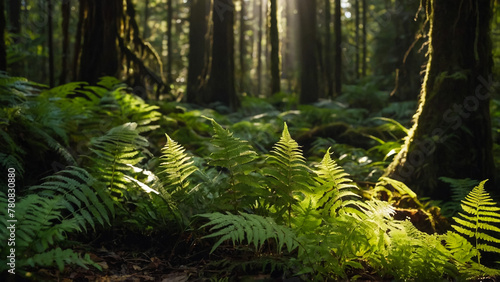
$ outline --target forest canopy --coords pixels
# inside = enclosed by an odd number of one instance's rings
[[[54,280],[266,281],[409,280],[421,281],[500,278],[500,208],[498,204],[500,165],[500,3],[496,0],[180,0],[25,0],[0,1],[0,145],[0,231],[1,279]]]

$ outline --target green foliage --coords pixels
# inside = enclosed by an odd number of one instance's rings
[[[110,190],[118,195],[122,196],[127,189],[127,187],[131,180],[125,177],[133,172],[133,167],[142,161],[144,157],[142,153],[149,144],[147,139],[139,135],[136,123],[126,123],[126,124],[112,128],[106,135],[91,139],[91,150],[95,156],[91,158],[93,162],[93,166],[95,175],[98,179],[107,185]]]
[[[443,203],[440,207],[441,207],[441,213],[443,216],[450,217],[455,215],[461,208],[460,203],[461,205],[461,200],[465,198],[471,190],[474,187],[479,184],[479,181],[470,179],[469,178],[463,179],[454,179],[446,177],[440,177],[439,179],[444,182],[450,185],[452,194],[451,197],[451,201]]]
[[[258,181],[251,173],[255,170],[254,166],[254,162],[257,158],[257,154],[248,142],[235,137],[230,131],[221,127],[215,120],[211,119],[213,127],[214,133],[212,140],[212,144],[214,149],[209,158],[208,165],[220,168],[226,169],[228,173],[227,181],[223,188],[228,195],[229,193],[231,199],[229,204],[236,211],[240,206],[244,207],[254,203],[260,189],[255,189]]]
[[[76,253],[69,249],[63,250],[59,248],[53,249],[55,245],[64,241],[69,233],[86,231],[89,224],[95,231],[97,223],[102,226],[110,224],[110,220],[114,213],[114,204],[98,182],[86,170],[76,167],[71,167],[53,176],[47,177],[42,184],[29,188],[32,193],[18,200],[15,207],[16,231],[16,251],[20,256],[16,262],[18,269],[23,269],[27,265],[49,266],[55,263],[61,270],[65,263],[75,263],[79,265],[90,264],[90,259],[86,256],[82,258]],[[0,206],[1,210],[7,210],[7,199],[5,194],[0,193]],[[6,226],[2,226],[0,237],[2,241],[6,242],[9,235]],[[1,265],[3,270],[7,265]],[[7,224],[4,220],[2,224]]]
[[[500,223],[500,209],[490,196],[488,192],[484,190],[484,185],[486,181],[485,179],[471,191],[462,202],[461,206],[464,213],[458,213],[459,217],[455,217],[453,218],[458,225],[452,225],[455,230],[473,240],[473,246],[480,251],[493,252],[500,253],[500,249],[490,243],[500,243],[500,239],[489,234],[487,232],[500,235],[500,228],[494,225]],[[480,264],[480,254],[477,252],[477,263]]]
[[[176,193],[188,188],[191,185],[187,178],[198,169],[193,165],[194,161],[185,153],[185,149],[166,134],[167,141],[162,150],[162,155],[160,158],[159,175],[160,177],[164,176],[163,181],[163,185],[169,194]]]
[[[256,250],[261,248],[265,242],[273,238],[277,248],[277,252],[280,253],[284,245],[288,246],[286,251],[290,252],[298,247],[295,234],[292,230],[284,226],[278,224],[271,218],[252,214],[242,213],[235,215],[230,213],[224,214],[216,212],[198,215],[209,219],[208,223],[204,224],[201,228],[208,226],[212,226],[209,230],[214,232],[204,237],[205,238],[220,237],[218,241],[212,246],[211,253],[226,240],[232,240],[233,244],[237,243],[242,244],[246,239],[246,243],[254,245]]]
[[[287,125],[285,124],[282,135],[278,143],[273,148],[267,160],[268,167],[263,170],[263,174],[267,176],[268,186],[273,194],[271,204],[275,207],[278,218],[287,213],[287,218],[286,222],[291,223],[292,207],[298,203],[299,198],[303,198],[304,193],[310,191],[311,178],[309,169],[306,165],[302,152],[297,142],[291,138]]]
[[[360,197],[351,191],[358,189],[351,179],[347,178],[348,174],[330,157],[330,149],[328,149],[319,165],[317,165],[317,169],[315,172],[317,175],[316,180],[319,184],[315,189],[314,193],[319,195],[317,205],[322,207],[322,210],[331,216],[339,215],[338,214],[339,209],[343,207],[343,203],[342,199],[350,196],[355,197]]]

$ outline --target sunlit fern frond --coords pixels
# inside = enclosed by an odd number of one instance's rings
[[[184,148],[166,134],[167,140],[166,144],[162,149],[162,156],[160,157],[159,176],[162,180],[163,185],[167,190],[168,193],[172,194],[189,187],[190,183],[188,177],[197,170],[191,157],[186,154]]]
[[[477,185],[466,197],[462,202],[463,213],[459,212],[457,217],[453,217],[457,225],[451,225],[455,230],[473,240],[473,246],[480,251],[495,252],[500,254],[500,248],[490,243],[500,243],[500,229],[496,226],[500,221],[500,207],[498,207],[496,202],[493,201],[488,192],[484,189],[484,185],[487,180],[484,180]],[[480,263],[480,254],[477,257],[477,262]],[[496,237],[492,235],[493,233]]]
[[[108,186],[111,191],[122,195],[127,186],[131,181],[124,176],[132,173],[132,168],[143,160],[143,153],[148,145],[148,140],[140,135],[137,129],[137,124],[133,123],[128,123],[112,128],[106,135],[92,139],[90,149],[94,154],[91,158],[93,162],[94,175]]]
[[[349,174],[344,171],[330,156],[330,149],[328,149],[320,163],[316,167],[315,173],[317,174],[316,180],[318,184],[314,193],[320,195],[317,204],[323,208],[324,214],[328,214],[331,216],[337,215],[339,209],[343,207],[343,199],[351,197],[360,197],[352,191],[354,190],[358,190],[358,188],[351,179],[348,178]]]
[[[290,223],[292,206],[297,204],[297,198],[305,192],[310,192],[311,180],[310,169],[307,167],[305,159],[299,145],[291,136],[285,123],[281,138],[274,146],[267,160],[268,166],[263,171],[269,181],[268,185],[274,196],[273,204],[278,211],[278,215],[282,215],[288,212],[288,221]]]
[[[224,242],[229,239],[235,244],[242,244],[246,241],[248,244],[252,244],[257,250],[261,248],[265,242],[274,239],[277,247],[277,251],[280,252],[285,244],[289,253],[299,246],[298,245],[295,234],[292,230],[285,226],[279,225],[271,218],[252,214],[242,213],[235,215],[230,213],[224,214],[216,212],[214,213],[200,214],[199,216],[207,218],[210,221],[201,227],[213,226],[209,229],[212,233],[203,238],[220,237],[218,241],[212,246],[211,253]]]
[[[215,147],[208,160],[208,165],[224,169],[228,172],[227,185],[227,190],[230,198],[230,205],[235,209],[241,204],[253,203],[256,196],[257,186],[258,182],[252,173],[256,169],[253,163],[257,158],[257,154],[252,147],[247,141],[234,137],[232,132],[223,128],[215,120],[211,119],[214,132],[211,144]]]

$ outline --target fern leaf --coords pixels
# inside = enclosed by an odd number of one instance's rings
[[[297,240],[294,232],[287,227],[276,224],[274,220],[268,217],[263,217],[258,215],[242,213],[238,215],[234,215],[230,213],[224,214],[216,212],[198,215],[209,219],[208,223],[204,224],[201,228],[212,226],[209,230],[214,232],[204,237],[205,238],[220,237],[211,249],[211,253],[217,249],[225,240],[232,240],[233,244],[242,244],[244,241],[255,246],[256,250],[260,249],[265,242],[271,239],[275,239],[277,246],[277,251],[281,252],[283,246],[286,245],[289,252],[298,247]]]
[[[500,238],[484,233],[487,231],[498,236],[500,235],[500,228],[499,228],[493,224],[500,222],[500,209],[492,199],[489,194],[484,188],[484,184],[488,180],[484,180],[477,185],[462,201],[462,208],[465,213],[458,213],[459,217],[455,217],[453,218],[458,225],[451,225],[456,231],[474,240],[474,247],[479,250],[483,251],[500,253],[500,248],[487,243],[500,243]],[[480,263],[480,256],[478,253],[477,258],[478,265]]]
[[[319,190],[320,197],[317,204],[323,208],[331,216],[337,215],[338,210],[343,206],[342,199],[349,197],[358,197],[360,196],[351,191],[359,189],[357,187],[351,179],[347,178],[348,174],[330,157],[330,147],[317,167],[318,168],[315,172],[317,175],[316,180],[319,184],[316,189]]]
[[[291,223],[291,217],[292,207],[298,204],[298,198],[306,192],[310,192],[310,184],[311,180],[310,171],[306,164],[304,156],[298,144],[291,136],[285,123],[281,138],[274,146],[267,160],[269,166],[263,170],[268,180],[268,185],[274,195],[272,203],[277,209],[277,214],[281,216],[286,213],[288,214],[288,223]]]

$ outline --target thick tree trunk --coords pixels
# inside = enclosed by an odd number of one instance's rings
[[[300,69],[301,70],[300,77],[301,88],[300,93],[300,103],[304,104],[313,103],[317,101],[319,97],[318,74],[317,44],[316,42],[317,38],[316,33],[317,26],[316,17],[316,0],[311,0],[307,1],[301,0],[297,0],[297,7],[299,12],[300,36],[300,40],[299,42],[301,50],[301,56],[300,60],[301,64]]]
[[[71,0],[63,0],[61,3],[62,25],[62,37],[63,35],[62,43],[61,66],[61,72],[59,78],[59,84],[63,84],[67,82],[66,81],[68,70],[69,46],[69,26],[71,7]]]
[[[189,46],[188,65],[187,86],[186,101],[189,103],[201,103],[201,96],[206,84],[206,76],[208,65],[208,48],[207,44],[208,30],[208,17],[210,10],[210,5],[209,1],[203,0],[193,0],[191,3],[191,9],[189,19],[190,24],[189,31]]]
[[[48,23],[48,41],[49,65],[49,70],[48,68],[49,74],[49,86],[54,88],[55,84],[55,78],[54,57],[53,36],[53,23],[52,25],[53,18],[52,14],[53,10],[52,0],[47,0]]]
[[[443,176],[454,178],[491,179],[489,183],[493,183],[494,171],[492,148],[492,138],[489,108],[492,83],[491,79],[492,53],[489,35],[491,13],[489,0],[479,0],[471,2],[463,2],[452,0],[432,0],[432,12],[430,17],[429,58],[418,111],[415,117],[415,123],[402,149],[388,169],[386,174],[393,178],[403,181],[422,195],[440,199],[447,199],[450,195],[449,190],[442,187],[437,178]]]
[[[257,57],[256,55],[257,65],[256,73],[257,79],[257,89],[256,93],[257,95],[261,95],[262,83],[262,51],[263,25],[263,21],[262,4],[263,0],[255,0],[258,1],[257,9],[258,17],[258,36],[256,44],[257,44]]]
[[[234,57],[234,7],[233,0],[219,0],[214,2],[212,15],[213,21],[213,36],[212,59],[209,85],[211,93],[207,97],[206,103],[220,102],[234,111],[240,105],[236,95],[235,86]]]
[[[271,53],[271,94],[277,93],[281,91],[280,82],[280,70],[279,47],[279,40],[277,18],[277,0],[271,0],[270,3],[271,8],[270,11],[270,31]]]
[[[355,78],[359,80],[360,74],[359,70],[360,64],[360,51],[359,53],[360,47],[359,45],[360,41],[359,36],[360,32],[359,28],[360,22],[360,15],[359,0],[355,0],[354,4],[355,16],[355,59],[354,70]]]
[[[239,44],[239,62],[240,66],[239,85],[239,92],[244,93],[246,88],[245,86],[246,70],[245,58],[246,52],[246,45],[245,38],[246,26],[245,19],[246,13],[246,9],[245,0],[241,0],[240,2],[241,4],[240,17]]]
[[[117,37],[119,33],[119,27],[120,17],[124,12],[123,2],[118,0],[109,1],[91,0],[82,0],[80,9],[84,9],[86,16],[83,25],[83,42],[81,50],[79,76],[79,80],[95,83],[101,76],[117,76],[119,72],[119,51]]]
[[[334,69],[335,76],[334,83],[335,85],[334,96],[338,96],[341,95],[342,81],[342,44],[341,21],[341,0],[335,0],[334,26],[335,38],[335,65],[334,63],[335,71]]]
[[[0,71],[6,71],[7,69],[6,46],[5,43],[5,30],[6,26],[5,13],[5,2],[1,0],[0,1],[0,14],[1,12],[0,19]]]

